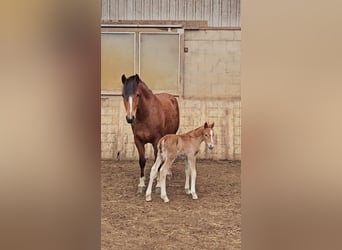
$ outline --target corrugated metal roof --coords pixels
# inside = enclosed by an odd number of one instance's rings
[[[196,20],[201,21],[208,21],[208,25],[211,27],[240,27],[240,0],[102,0],[102,21],[107,21],[111,20],[115,21],[124,20],[173,20],[192,21]]]

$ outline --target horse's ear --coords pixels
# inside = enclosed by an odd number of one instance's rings
[[[215,123],[213,122],[210,126],[210,128],[213,128]]]
[[[125,74],[123,74],[121,78],[122,83],[125,84],[126,80],[127,80]]]
[[[204,126],[205,129],[208,128],[208,123],[206,122],[205,121]]]
[[[138,84],[140,82],[140,78],[138,74],[135,75],[137,82]]]

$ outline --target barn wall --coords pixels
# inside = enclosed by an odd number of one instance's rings
[[[112,20],[116,21],[121,20],[183,20],[187,21],[191,20],[204,21],[208,21],[208,25],[211,27],[240,27],[240,0],[102,0],[102,20],[107,21]]]
[[[204,144],[201,145],[200,151],[198,158],[222,160],[237,160],[241,159],[241,144],[240,133],[241,129],[240,106],[240,100],[214,100],[210,101],[202,100],[189,100],[182,98],[178,98],[180,109],[180,127],[177,133],[183,133],[193,129],[201,125],[206,121],[211,122],[215,122],[215,149],[211,151],[206,149]],[[138,153],[134,144],[133,135],[130,125],[125,121],[125,112],[121,97],[115,96],[101,98],[102,104],[101,137],[102,155],[102,159],[138,159]],[[146,144],[146,157],[150,159],[154,158],[151,144]]]
[[[185,31],[185,46],[189,51],[184,56],[184,94],[178,97],[180,109],[180,126],[178,133],[186,132],[200,126],[206,121],[215,123],[216,148],[212,151],[208,151],[203,144],[200,149],[199,158],[214,159],[224,159],[237,160],[241,159],[241,121],[240,112],[241,108],[240,89],[240,31],[224,30],[208,31],[203,30],[199,31]],[[102,159],[138,159],[138,154],[134,144],[131,126],[125,122],[125,110],[120,96],[102,96],[101,127]],[[147,157],[153,159],[153,150],[149,143],[146,147]]]
[[[200,30],[196,31],[185,31],[185,48],[188,48],[188,52],[184,56],[184,96],[187,98],[206,98],[210,97],[215,98],[240,98],[240,53],[241,31],[213,30]]]

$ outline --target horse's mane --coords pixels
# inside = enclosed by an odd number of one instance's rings
[[[127,80],[123,90],[125,96],[131,95],[131,94],[135,93],[138,86],[139,84],[143,91],[145,91],[149,94],[153,94],[151,89],[149,89],[149,87],[136,75],[132,75],[134,76],[130,76]]]

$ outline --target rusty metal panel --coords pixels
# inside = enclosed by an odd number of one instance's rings
[[[123,20],[171,20],[192,21],[196,20],[201,21],[207,21],[210,27],[240,27],[240,0],[102,0],[102,21],[112,20],[116,21]]]

